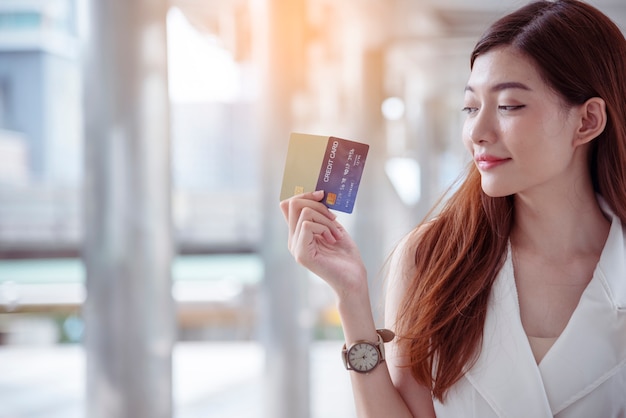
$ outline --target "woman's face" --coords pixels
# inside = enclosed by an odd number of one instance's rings
[[[487,195],[496,197],[539,191],[550,193],[560,189],[576,175],[575,171],[580,169],[580,164],[574,164],[575,147],[574,140],[580,122],[574,109],[566,107],[560,97],[547,86],[536,69],[532,61],[509,47],[494,49],[476,58],[465,92],[464,110],[467,114],[463,130],[463,140],[481,174],[482,188]]]

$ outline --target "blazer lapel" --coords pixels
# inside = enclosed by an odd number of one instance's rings
[[[552,409],[552,413],[557,414],[592,391],[618,371],[626,362],[626,254],[625,235],[619,218],[613,216],[611,228],[602,254],[593,276],[567,326],[540,364],[539,368]]]
[[[553,416],[540,373],[521,323],[517,293],[515,285],[511,255],[509,247],[505,263],[494,283],[490,299],[485,323],[482,346],[479,358],[472,368],[466,372],[465,376],[498,416],[516,418],[532,417],[537,418],[545,418]]]

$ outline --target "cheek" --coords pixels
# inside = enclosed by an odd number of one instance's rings
[[[463,144],[468,151],[473,155],[473,144],[470,138],[469,134],[470,130],[468,126],[468,125],[467,121],[463,126],[462,135],[462,140]]]

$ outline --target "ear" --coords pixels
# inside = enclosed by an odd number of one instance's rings
[[[604,130],[607,122],[606,105],[604,100],[598,97],[594,97],[589,99],[579,107],[580,115],[580,124],[576,132],[576,136],[574,140],[574,145],[582,145],[591,141],[600,135]]]

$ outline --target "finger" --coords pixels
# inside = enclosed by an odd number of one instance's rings
[[[324,198],[324,193],[321,189],[317,191],[300,194],[284,200],[280,202],[280,207],[286,221],[289,223],[290,214],[296,213],[296,219],[299,215],[299,211],[305,206],[314,207],[330,219],[335,220],[337,217],[329,208],[320,201]]]
[[[296,261],[301,264],[307,266],[309,261],[313,260],[314,256],[319,252],[324,242],[331,245],[337,242],[328,228],[324,225],[319,223],[308,221],[303,221],[300,229],[298,230],[301,232],[294,237],[293,247],[290,249]]]
[[[323,229],[316,226],[316,233],[323,235],[323,236],[328,243],[333,243],[340,239],[343,233],[343,229],[338,222],[330,220],[323,215],[311,208],[304,208],[301,213],[293,230],[289,232],[288,247],[290,250],[303,234],[302,228],[310,223],[315,224],[319,224]],[[323,230],[323,234],[319,232]]]
[[[336,216],[334,219],[330,219],[322,213],[316,211],[310,208],[305,208],[303,211],[303,220],[308,218],[313,222],[319,223],[327,227],[332,236],[336,239],[340,239],[343,234],[344,229],[342,225],[336,220]]]
[[[310,222],[323,225],[328,234],[324,236],[328,239],[332,237],[333,242],[342,236],[342,229],[340,225],[337,221],[331,220],[314,209],[305,206],[301,212],[292,234],[294,236],[298,236],[301,232],[302,227],[306,222]]]
[[[294,197],[296,197],[305,199],[309,199],[317,201],[321,201],[324,196],[324,191],[322,190],[315,190],[317,191],[303,193]]]
[[[306,210],[308,214],[306,219],[313,220],[313,212],[317,213],[322,217],[314,219],[324,219],[328,222],[333,222],[336,216],[328,217],[327,213],[330,211],[322,204],[308,199],[296,198],[288,199],[286,212],[287,214],[287,222],[290,235],[293,235],[296,231],[299,222],[302,217],[302,213]]]

